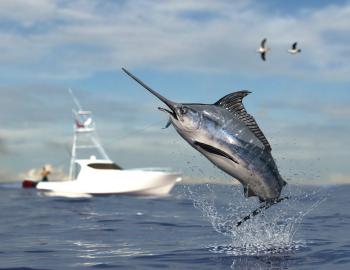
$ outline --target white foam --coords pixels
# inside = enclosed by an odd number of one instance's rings
[[[300,224],[305,216],[312,210],[323,202],[326,198],[320,197],[317,191],[310,193],[300,192],[291,188],[288,195],[291,199],[285,200],[279,204],[275,205],[237,227],[236,224],[242,217],[248,214],[259,205],[256,199],[247,199],[242,196],[240,188],[236,186],[228,187],[232,193],[232,201],[222,202],[222,196],[209,184],[198,189],[198,187],[188,187],[188,196],[193,202],[194,206],[202,212],[203,216],[207,218],[212,225],[215,231],[225,236],[227,240],[226,243],[216,244],[208,249],[216,253],[224,253],[234,255],[259,255],[268,253],[270,254],[296,250],[306,245],[305,241],[301,239],[296,239],[296,233]]]

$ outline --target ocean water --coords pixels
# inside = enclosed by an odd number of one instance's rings
[[[240,186],[220,185],[177,185],[170,196],[161,198],[145,198],[125,196],[106,196],[86,198],[70,198],[56,197],[34,190],[23,190],[17,185],[3,183],[0,187],[0,269],[176,269],[350,269],[350,186],[304,186],[290,185],[284,192],[290,199],[272,207],[237,228],[234,224],[258,205],[255,198],[244,199]]]

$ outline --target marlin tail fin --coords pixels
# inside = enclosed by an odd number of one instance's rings
[[[262,212],[262,211],[267,209],[276,204],[286,199],[290,199],[289,198],[287,195],[286,197],[280,198],[276,200],[268,202],[269,201],[267,201],[263,203],[256,209],[236,223],[236,227],[238,227],[243,223],[248,220]]]

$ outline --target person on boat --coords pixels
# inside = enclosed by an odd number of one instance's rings
[[[44,166],[42,169],[41,174],[42,178],[41,181],[45,182],[49,181],[48,178],[48,176],[51,172]]]

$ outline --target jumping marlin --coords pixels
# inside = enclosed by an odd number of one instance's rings
[[[245,90],[232,93],[225,96],[213,104],[198,104],[192,103],[186,104],[173,102],[164,97],[152,89],[124,68],[122,70],[165,104],[169,108],[157,108],[169,115],[169,122],[168,126],[172,124],[181,137],[202,154],[216,166],[239,181],[243,185],[245,197],[257,196],[263,204],[250,215],[242,219],[237,225],[238,226],[244,221],[266,209],[272,205],[285,199],[280,197],[281,191],[286,184],[280,175],[277,167],[271,153],[271,147],[268,141],[252,116],[248,114],[243,105],[242,101],[250,92]]]

